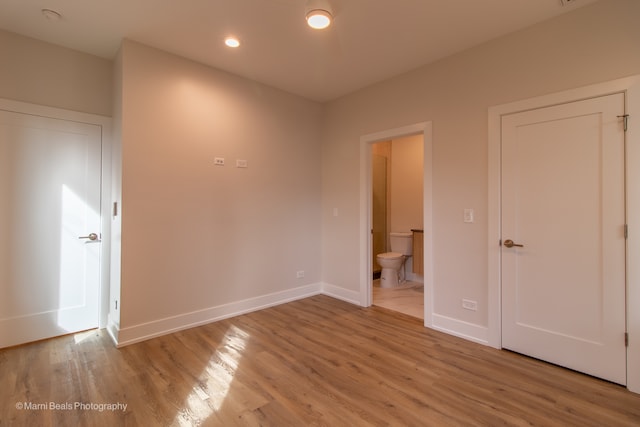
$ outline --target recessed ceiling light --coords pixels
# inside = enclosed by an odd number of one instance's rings
[[[238,39],[234,37],[227,37],[225,40],[225,44],[229,47],[236,48],[240,46],[240,43]]]
[[[317,29],[323,29],[328,27],[331,23],[333,18],[330,3],[326,0],[307,0],[306,13],[305,17],[308,25],[312,28]]]
[[[316,29],[323,29],[328,27],[331,23],[331,14],[324,10],[313,10],[308,13],[306,17],[307,22],[310,27]]]

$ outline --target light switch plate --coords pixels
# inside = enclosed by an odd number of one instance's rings
[[[472,209],[464,209],[464,222],[467,223],[473,223],[474,221],[474,210]]]

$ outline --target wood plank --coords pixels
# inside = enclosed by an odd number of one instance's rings
[[[378,307],[361,308],[324,296],[317,296],[116,349],[104,331],[76,334],[0,351],[0,426],[31,426],[82,425],[101,426],[130,425],[160,426],[221,425],[227,426],[388,425],[491,425],[640,426],[640,396],[616,385],[507,351],[500,351],[424,328],[420,320]],[[43,404],[56,403],[127,403],[125,411],[16,409],[16,404]]]

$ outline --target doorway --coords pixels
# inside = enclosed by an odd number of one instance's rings
[[[432,300],[431,296],[432,288],[432,252],[431,233],[432,215],[431,146],[431,121],[363,136],[361,138],[361,197],[360,201],[361,223],[361,267],[360,298],[362,306],[370,306],[373,302],[373,285],[372,280],[374,268],[373,243],[373,215],[372,211],[373,185],[372,161],[373,151],[373,144],[380,142],[411,136],[421,135],[423,150],[422,221],[425,236],[424,240],[423,257],[424,273],[423,277],[424,283],[422,297],[424,304],[424,322],[425,326],[431,326]],[[387,231],[391,230],[387,226]]]
[[[372,147],[372,262],[374,270],[372,278],[372,301],[374,305],[400,312],[420,319],[424,318],[424,297],[422,272],[416,269],[421,265],[415,261],[413,256],[407,256],[397,274],[399,279],[396,286],[383,286],[384,277],[380,277],[382,269],[376,255],[399,250],[394,247],[392,233],[400,232],[413,234],[413,230],[419,231],[423,230],[423,179],[424,171],[423,160],[424,138],[421,134],[374,143]],[[420,255],[421,250],[416,250],[416,257]]]
[[[103,204],[104,128],[106,121],[89,115],[10,101],[0,100],[0,111],[1,191],[4,202],[0,211],[0,227],[3,237],[0,247],[0,293],[0,348],[99,327],[105,324],[107,299],[105,269],[108,260],[101,243],[107,234],[102,222]]]

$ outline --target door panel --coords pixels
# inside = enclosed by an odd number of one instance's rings
[[[0,112],[0,240],[0,347],[8,346],[97,327],[99,319],[98,304],[99,298],[100,240],[79,239],[92,233],[100,234],[101,130],[99,126],[4,111]]]
[[[625,315],[625,277],[624,134],[619,116],[624,114],[624,94],[616,94],[514,114],[502,118],[502,240],[510,239],[524,247],[502,247],[502,315],[503,347],[622,384],[626,384]]]

